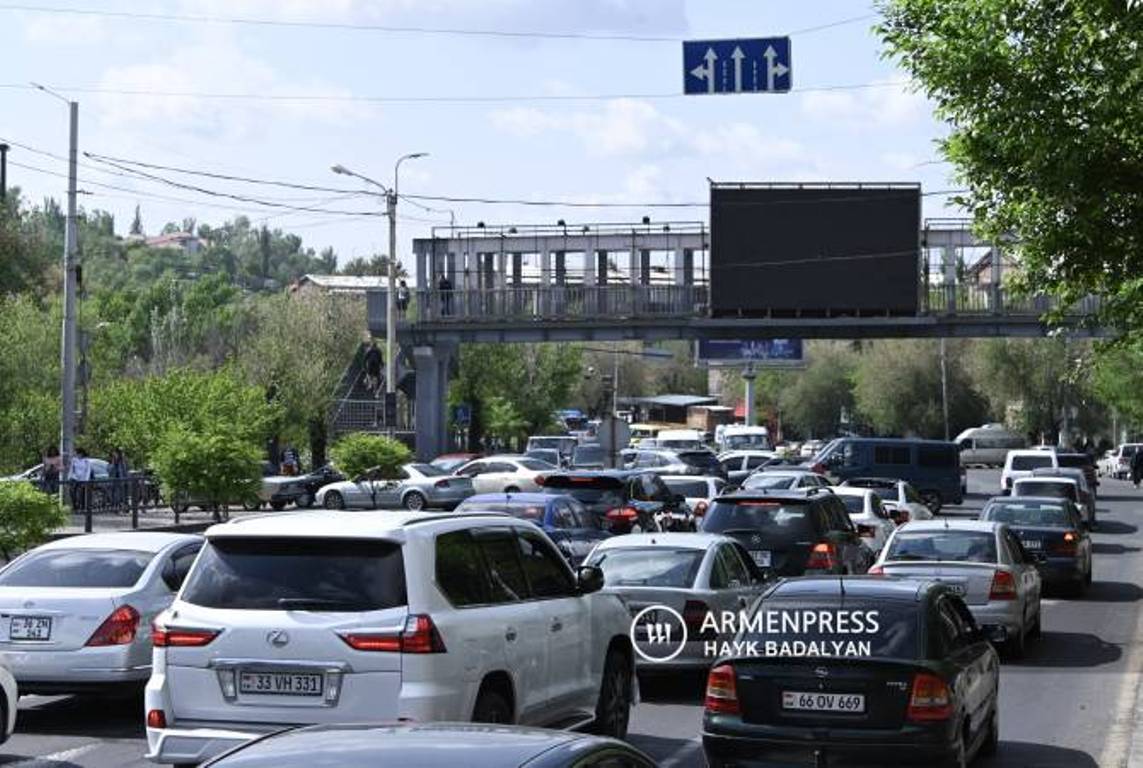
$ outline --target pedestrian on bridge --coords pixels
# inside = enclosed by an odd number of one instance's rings
[[[402,320],[405,320],[410,300],[410,292],[405,280],[400,279],[396,294],[396,307]]]
[[[442,272],[437,286],[441,296],[441,316],[448,316],[452,314],[452,300],[453,286],[451,281],[448,277],[447,273]]]
[[[382,354],[375,341],[371,343],[365,354],[364,360],[366,379],[366,385],[375,399],[381,386],[382,374]]]

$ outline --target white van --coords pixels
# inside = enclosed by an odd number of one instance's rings
[[[704,434],[698,430],[688,429],[665,429],[659,431],[656,438],[656,447],[671,450],[688,450],[705,448]]]
[[[957,436],[955,441],[960,451],[961,466],[975,465],[994,466],[1003,466],[1010,450],[1027,448],[1027,442],[1022,436],[1009,431],[999,424],[987,424],[983,426],[965,430]]]
[[[1026,477],[1031,477],[1035,469],[1059,469],[1057,454],[1053,451],[1044,451],[1029,449],[1027,450],[1010,450],[1006,457],[1001,476],[1001,492],[1006,494],[1011,491],[1015,480]]]
[[[754,450],[766,451],[773,449],[768,429],[763,426],[727,425],[716,435],[716,441],[721,451]]]

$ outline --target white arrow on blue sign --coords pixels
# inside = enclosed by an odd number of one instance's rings
[[[789,37],[707,41],[684,41],[683,46],[684,94],[754,93],[777,93],[790,92],[792,85],[791,42]]]

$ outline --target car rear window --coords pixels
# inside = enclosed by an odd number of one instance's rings
[[[372,611],[401,606],[407,603],[402,549],[399,544],[380,540],[320,538],[219,537],[211,540],[204,548],[183,589],[182,599],[191,604],[209,608],[252,610]]]
[[[710,468],[721,468],[716,456],[712,453],[708,451],[689,451],[677,453],[679,458],[686,465],[705,469]]]
[[[636,548],[608,549],[596,553],[588,563],[603,569],[605,584],[609,587],[622,586],[689,587],[693,585],[704,555],[704,551],[690,550],[673,550],[656,547],[652,548]]]
[[[757,532],[777,538],[794,539],[812,539],[816,535],[810,513],[810,505],[772,502],[758,502],[716,501],[703,520],[703,531],[714,533],[728,533],[736,531]]]
[[[545,510],[545,506],[541,504],[522,502],[510,502],[504,505],[503,510],[514,517],[535,522],[542,522]]]
[[[951,530],[938,531],[912,531],[902,530],[894,537],[886,557],[890,561],[957,561],[991,563],[997,563],[996,537],[992,531]]]
[[[556,468],[555,465],[548,462],[530,458],[525,458],[518,460],[518,464],[527,470],[536,471],[544,471]]]
[[[1071,483],[1052,482],[1031,480],[1032,481],[1023,480],[1016,483],[1014,489],[1014,495],[1033,496],[1044,496],[1075,499],[1076,486]]]
[[[1053,467],[1052,457],[1048,455],[1024,455],[1022,456],[1015,456],[1012,458],[1011,469],[1021,471],[1028,471],[1039,468],[1049,467]]]
[[[792,487],[797,480],[797,476],[787,474],[771,473],[762,473],[749,476],[743,486],[746,489],[787,489]]]
[[[1023,504],[1013,502],[995,503],[986,508],[981,519],[1017,525],[1068,528],[1072,527],[1072,520],[1065,507],[1058,505],[1035,503]]]
[[[1057,458],[1058,466],[1063,467],[1076,468],[1083,469],[1093,467],[1093,462],[1091,458],[1084,454],[1066,455],[1059,455],[1058,453]]]
[[[576,448],[573,454],[573,463],[602,463],[605,457],[605,454],[602,448],[598,446],[585,446]]]
[[[846,495],[838,495],[845,506],[847,511],[851,514],[863,514],[865,510],[865,502],[864,497],[860,496]]]
[[[667,477],[663,477],[664,481],[668,487],[673,493],[688,497],[700,497],[705,498],[710,494],[708,483],[700,480],[686,480]]]
[[[605,511],[622,505],[625,501],[624,482],[617,477],[604,476],[549,475],[544,481],[541,490],[547,494],[570,495],[590,509]]]
[[[112,588],[123,588],[135,585],[154,556],[154,553],[129,550],[91,550],[49,550],[31,553],[0,572],[0,586],[7,587]]]
[[[764,631],[745,631],[741,640],[754,641],[761,650],[773,649],[780,656],[783,648],[791,650],[786,655],[798,655],[798,642],[823,650],[825,655],[834,655],[831,649],[856,650],[854,644],[868,642],[868,657],[900,659],[921,659],[920,611],[917,606],[896,602],[808,602],[789,598],[762,601],[751,618],[755,624],[745,623],[748,628],[758,628]],[[824,631],[817,619],[824,615],[832,619],[824,628],[835,630],[843,614],[846,632]],[[811,613],[814,617],[813,623],[805,620]],[[857,655],[865,656],[863,646]],[[775,632],[766,631],[767,627],[779,630]]]
[[[723,445],[726,450],[733,450],[756,449],[765,450],[771,448],[768,436],[760,433],[753,433],[751,434],[742,434],[724,436]]]
[[[431,464],[421,463],[415,463],[410,465],[412,469],[426,477],[436,477],[449,475],[449,473],[438,467]]]

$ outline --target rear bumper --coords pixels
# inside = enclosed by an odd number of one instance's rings
[[[886,755],[892,755],[892,765],[926,765],[939,764],[953,754],[953,742],[942,732],[911,726],[897,732],[880,731],[867,734],[851,731],[833,733],[819,729],[789,729],[739,724],[730,734],[711,730],[704,725],[702,737],[705,756],[714,764],[729,763],[736,766],[814,766],[815,754],[823,754],[829,766],[886,766]]]
[[[87,647],[64,651],[23,651],[11,646],[4,646],[3,650],[22,693],[61,693],[90,691],[107,685],[142,684],[146,682],[151,672],[150,654],[132,650],[130,646]]]
[[[220,728],[196,728],[182,729],[178,728],[156,729],[147,728],[148,751],[145,757],[152,762],[167,764],[200,764],[253,739],[282,728],[269,729],[263,732]]]
[[[1025,629],[1019,601],[997,601],[979,605],[967,605],[970,611],[978,624],[986,624],[1001,625],[1006,628],[1010,637],[1018,636]]]
[[[1078,558],[1049,558],[1047,562],[1039,564],[1037,568],[1045,585],[1055,585],[1076,583],[1081,581],[1086,577],[1081,562]]]

